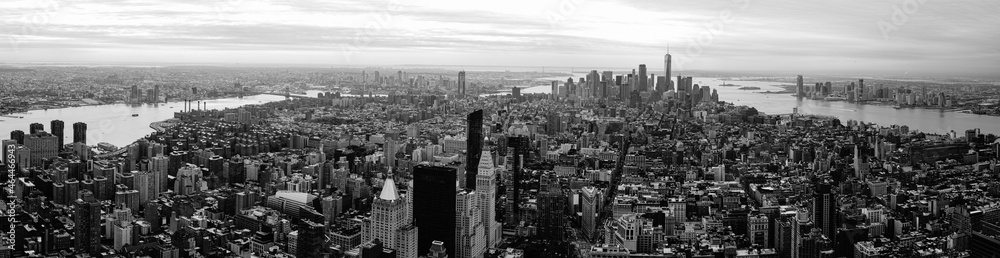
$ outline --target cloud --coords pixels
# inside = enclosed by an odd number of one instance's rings
[[[689,67],[693,69],[716,69],[823,70],[909,68],[991,72],[997,69],[995,42],[1000,41],[999,2],[977,0],[927,1],[886,39],[877,23],[892,20],[895,8],[904,5],[904,0],[870,1],[852,0],[844,1],[798,0],[751,1],[744,8],[743,1],[527,0],[496,1],[394,0],[174,0],[153,1],[133,0],[56,0],[58,7],[40,6],[29,0],[0,2],[0,37],[20,41],[17,52],[0,44],[0,52],[8,62],[33,62],[42,61],[91,62],[95,58],[126,62],[137,53],[145,53],[138,62],[175,62],[172,57],[183,56],[185,62],[216,62],[222,59],[258,63],[290,63],[313,62],[326,65],[367,64],[499,65],[625,67],[641,63],[658,64],[669,43],[675,56],[682,56],[690,44],[709,33],[712,39]],[[338,53],[345,47],[356,49],[359,60],[344,60]],[[732,17],[720,31],[710,27],[728,13]],[[23,17],[48,17],[42,22],[26,22]],[[563,19],[554,22],[548,14],[559,14]],[[377,31],[365,30],[373,24],[380,24]],[[362,36],[369,40],[359,45]]]

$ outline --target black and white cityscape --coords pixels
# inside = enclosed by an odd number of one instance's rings
[[[0,257],[251,258],[956,258],[1000,257],[1000,15],[1000,2],[976,0],[795,1],[563,0],[454,1],[444,0],[6,0],[0,3],[0,177],[5,194],[0,203]]]

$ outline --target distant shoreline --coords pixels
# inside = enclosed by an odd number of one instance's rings
[[[166,104],[177,101],[184,101],[182,100],[171,100],[173,101],[168,101],[152,103],[129,103],[121,101],[110,102],[110,103],[105,102],[101,102],[98,104],[72,105],[47,107],[35,105],[31,105],[29,108],[15,112],[5,113],[0,113],[0,117],[5,117],[10,118],[14,117],[19,118],[24,118],[16,115],[19,114],[25,114],[32,111],[37,111],[41,110],[46,111],[50,109],[56,109],[73,108],[93,106],[116,105],[116,104],[137,105],[151,105]],[[218,100],[220,99],[235,98],[240,96],[223,96],[225,97],[212,98],[194,99],[190,100],[193,101]],[[261,94],[257,94],[255,95],[251,95],[249,96],[263,95]]]

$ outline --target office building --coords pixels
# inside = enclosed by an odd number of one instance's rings
[[[462,96],[466,95],[466,89],[467,91],[466,84],[466,72],[464,71],[460,71],[458,75],[458,79],[457,84],[458,88],[457,89],[457,94],[458,96]]]
[[[796,95],[797,97],[801,97],[805,96],[804,85],[803,77],[802,75],[798,75],[797,77],[796,84]]]
[[[432,240],[442,241],[450,257],[455,257],[455,234],[456,212],[457,169],[446,167],[420,165],[413,168],[413,215],[414,223],[418,229],[418,250],[429,250]]]
[[[665,72],[666,82],[667,91],[675,89],[673,84],[670,80],[672,79],[672,57],[669,53],[665,55]]]
[[[511,219],[507,223],[515,224],[519,223],[520,217],[520,207],[519,203],[521,199],[521,193],[524,189],[522,183],[523,165],[529,158],[528,154],[530,141],[526,136],[516,136],[514,137],[508,137],[508,148],[513,149],[512,153],[507,153],[512,159],[510,182],[511,187],[509,188],[511,192],[508,196],[508,207],[507,211],[511,214],[506,215]]]
[[[837,221],[838,213],[835,193],[833,193],[831,185],[825,182],[818,185],[818,187],[815,191],[812,210],[812,220],[820,231],[829,238],[832,238],[835,234],[838,227]]]
[[[479,201],[482,221],[485,238],[486,248],[493,248],[500,242],[502,232],[500,219],[497,215],[496,208],[496,189],[497,185],[496,176],[496,169],[490,151],[483,151],[480,156],[478,171],[478,175],[476,175],[476,191],[480,197]]]
[[[154,85],[153,94],[150,98],[154,103],[159,102],[160,90],[160,85],[156,84],[158,85]],[[238,82],[237,85],[239,85]]]
[[[483,115],[484,111],[480,109],[473,112],[468,115],[466,120],[467,124],[467,134],[466,145],[465,184],[466,188],[476,190],[477,171],[479,164],[480,156],[482,151],[484,138],[483,131]]]
[[[16,148],[18,144],[17,140],[11,139],[5,139],[1,141],[0,142],[0,151],[2,151],[2,153],[0,153],[0,157],[4,157],[0,159],[0,163],[5,164],[9,162],[7,158],[8,154],[13,152]]]
[[[867,95],[867,92],[865,88],[864,79],[859,79],[858,86],[857,84],[855,96],[856,101],[864,101],[868,99]]]
[[[587,76],[587,80],[586,82],[588,87],[587,92],[588,97],[592,98],[596,98],[600,97],[600,83],[601,79],[600,75],[597,70],[592,70]]]
[[[382,242],[386,247],[394,249],[401,258],[415,258],[418,256],[417,241],[417,229],[412,222],[412,218],[408,217],[408,204],[405,198],[400,195],[392,178],[387,178],[379,195],[373,202],[370,217],[365,219],[363,231],[362,242],[367,242],[378,240]]]
[[[554,178],[543,186],[542,192],[537,199],[538,215],[537,222],[538,226],[537,233],[538,238],[549,241],[551,243],[557,243],[565,240],[565,214],[567,199],[561,188]]]
[[[637,79],[638,82],[636,90],[642,92],[647,91],[648,89],[648,77],[645,64],[640,64],[639,69],[639,73]]]
[[[552,81],[551,84],[551,94],[553,99],[558,99],[557,96],[559,96],[559,81]]]
[[[601,212],[599,211],[602,199],[602,192],[595,187],[591,186],[586,186],[581,189],[580,202],[582,212],[581,225],[582,232],[587,239],[594,239],[597,228],[597,215]]]
[[[479,203],[480,197],[474,190],[464,189],[457,192],[456,197],[455,210],[456,214],[455,235],[456,242],[455,247],[455,257],[462,258],[472,258],[481,257],[481,254],[485,252],[486,243],[484,230],[482,224],[482,214],[479,209]]]

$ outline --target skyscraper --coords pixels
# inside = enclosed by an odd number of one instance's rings
[[[636,90],[642,92],[647,91],[648,89],[648,78],[645,64],[640,64],[639,66],[638,83]]]
[[[25,133],[23,131],[19,130],[15,130],[10,132],[10,137],[11,139],[16,141],[19,144],[23,144],[24,142]]]
[[[155,198],[161,193],[165,192],[168,186],[168,176],[169,158],[162,154],[158,154],[150,159],[149,166],[149,170],[152,174],[151,179],[153,187],[149,190],[151,198]]]
[[[551,241],[548,243],[557,243],[565,240],[565,219],[564,212],[566,208],[567,199],[562,190],[557,180],[553,179],[543,179],[543,185],[537,200],[538,213],[538,217],[536,221],[538,225],[537,232],[537,236],[541,239]]]
[[[671,59],[672,57],[669,53],[665,55],[665,70],[666,84],[667,90],[673,89],[674,88],[671,83],[672,76],[671,71],[672,60]]]
[[[387,247],[395,249],[400,258],[416,258],[418,255],[416,236],[417,228],[413,226],[412,218],[408,216],[406,199],[401,197],[392,178],[387,178],[379,195],[373,202],[371,216],[365,221],[362,242],[369,242],[378,239]]]
[[[73,142],[75,143],[79,142],[80,143],[86,144],[87,124],[82,122],[78,122],[73,124]]]
[[[40,123],[31,123],[29,126],[29,134],[36,134],[37,132],[44,131],[44,125]]]
[[[5,164],[7,164],[8,160],[7,158],[8,154],[13,152],[16,148],[17,142],[17,140],[11,139],[3,139],[0,143],[0,157],[4,158],[0,159],[0,163]]]
[[[150,96],[153,102],[159,102],[160,89],[160,85],[156,84],[158,85],[154,85],[153,94],[153,96]],[[240,83],[235,84],[238,86],[239,84]]]
[[[121,248],[127,244],[130,245],[133,243],[132,235],[133,231],[133,224],[134,218],[132,214],[131,209],[122,205],[118,205],[114,210],[114,225],[110,225],[113,229],[113,248],[116,250],[121,250]]]
[[[86,191],[82,194],[82,198],[74,200],[75,206],[75,210],[73,220],[75,224],[74,231],[75,246],[76,250],[88,253],[96,256],[100,251],[101,231],[101,204],[95,199],[90,191]]]
[[[201,190],[200,186],[203,174],[202,169],[192,164],[186,164],[188,165],[181,168],[180,167],[177,173],[174,192],[178,193],[180,195],[186,195],[199,192]]]
[[[58,147],[60,151],[63,149],[65,135],[64,133],[65,129],[65,125],[63,121],[59,120],[52,120],[50,123],[51,133],[58,138]]]
[[[478,171],[478,175],[476,175],[476,190],[480,197],[480,209],[482,213],[481,220],[482,218],[485,237],[486,248],[493,248],[498,244],[501,238],[501,224],[497,218],[496,207],[496,173],[495,166],[490,151],[483,151],[480,156]]]
[[[802,74],[797,76],[796,85],[796,96],[799,97],[803,97],[805,93],[804,90],[804,83]]]
[[[141,95],[141,91],[139,90],[137,85],[132,85],[130,91],[130,100],[132,103],[136,103],[140,102]]]
[[[442,241],[450,257],[456,257],[454,252],[456,243],[455,234],[456,215],[455,211],[457,183],[457,169],[446,167],[420,165],[413,168],[413,215],[414,223],[418,229],[418,250],[429,250],[433,240]]]
[[[471,113],[467,116],[467,134],[468,136],[466,142],[467,146],[466,151],[466,161],[465,184],[466,188],[476,189],[476,177],[483,143],[484,138],[483,131],[483,110],[479,109]]]
[[[522,170],[524,162],[528,159],[527,154],[528,156],[529,139],[524,136],[517,136],[513,137],[509,137],[507,146],[514,150],[507,155],[512,155],[513,164],[511,172],[512,195],[508,195],[508,205],[510,206],[508,210],[511,213],[509,217],[513,218],[510,223],[515,224],[519,223],[520,215],[520,209],[519,205],[520,199],[520,193],[523,189],[522,181]]]
[[[457,95],[462,96],[466,95],[466,72],[464,71],[460,71],[458,75],[458,79],[457,84],[458,87],[457,92],[458,90]]]
[[[837,208],[836,197],[832,190],[831,184],[824,182],[818,185],[815,191],[812,210],[813,221],[823,234],[830,238],[834,237],[838,226],[837,223]]]
[[[557,99],[556,95],[557,96],[559,96],[559,92],[558,89],[559,85],[559,81],[552,81],[551,84],[551,94],[553,97],[553,99]]]
[[[455,238],[456,240],[455,249],[456,258],[468,258],[481,257],[481,254],[485,252],[485,236],[482,223],[482,214],[479,209],[479,195],[473,190],[466,189],[456,192],[455,213],[456,211]]]
[[[601,81],[601,77],[597,70],[592,70],[587,76],[587,81],[588,93],[587,95],[591,98],[595,98],[599,97],[600,84],[598,83]]]
[[[855,95],[857,97],[855,97],[857,101],[862,101],[867,100],[867,96],[865,94],[867,93],[865,89],[864,81],[863,79],[859,79],[858,86],[857,84],[856,91],[857,91]]]
[[[601,200],[601,192],[596,187],[590,186],[586,186],[581,189],[581,208],[582,212],[581,225],[585,237],[589,239],[595,237],[596,228],[597,226],[596,217],[599,212],[599,203]]]

